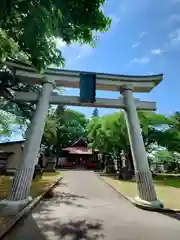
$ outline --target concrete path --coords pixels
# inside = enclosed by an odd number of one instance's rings
[[[92,171],[64,171],[64,179],[60,186],[56,187],[56,196],[52,199],[41,202],[37,208],[25,220],[21,221],[13,231],[3,240],[61,240],[75,240],[79,239],[84,240],[95,240],[99,239],[120,240],[150,240],[154,239],[163,240],[180,240],[180,222],[174,219],[161,214],[141,210],[131,205],[128,201],[121,197],[102,180],[97,177]]]

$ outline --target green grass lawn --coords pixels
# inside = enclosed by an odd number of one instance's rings
[[[31,190],[30,194],[33,198],[41,194],[52,184],[59,178],[60,178],[60,174],[61,173],[57,172],[48,173],[44,172],[42,178],[41,178],[37,180],[33,180],[31,188]],[[0,200],[1,200],[7,197],[8,194],[12,183],[12,176],[6,176],[2,175],[1,177],[0,175]]]
[[[48,173],[44,172],[42,178],[41,178],[37,180],[33,180],[32,184],[31,189],[30,195],[34,198],[41,194],[48,189],[49,186],[54,183],[59,179],[61,175],[59,172]],[[11,187],[12,181],[12,176],[6,176],[0,175],[0,200],[5,199],[7,196]],[[0,232],[3,232],[13,219],[13,217],[4,216],[0,216]]]
[[[157,191],[158,199],[162,200],[166,208],[176,209],[180,209],[180,175],[173,175],[175,176],[170,175],[162,174],[155,177],[154,180],[156,191]],[[137,191],[136,182],[134,181],[122,181],[118,180],[113,177],[102,177],[106,182],[113,186],[116,190],[121,192],[129,197],[133,197],[137,196]]]
[[[44,172],[42,178],[35,180],[34,179],[32,183],[30,195],[34,198],[41,194],[48,189],[48,187],[57,181],[62,175],[60,172],[54,172],[50,173]],[[0,200],[1,200],[7,197],[8,194],[11,187],[12,181],[12,176],[4,176],[0,175]],[[0,216],[0,232],[3,232],[9,224],[11,224],[12,221],[14,216]]]

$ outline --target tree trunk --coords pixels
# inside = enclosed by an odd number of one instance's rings
[[[106,154],[105,168],[104,172],[105,170],[105,173],[115,173],[114,161],[113,160],[110,155],[111,154]]]

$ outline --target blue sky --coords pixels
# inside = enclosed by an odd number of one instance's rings
[[[100,33],[95,49],[87,45],[82,46],[75,44],[68,46],[59,39],[57,44],[62,51],[66,61],[65,69],[92,71],[125,74],[153,74],[164,73],[164,81],[149,94],[137,94],[136,96],[144,100],[157,101],[157,111],[164,114],[169,114],[175,111],[180,111],[179,97],[180,83],[180,70],[179,66],[180,46],[180,0],[156,0],[151,1],[147,0],[106,0],[103,10],[106,15],[111,16],[113,21],[110,30],[105,33]],[[93,108],[72,107],[75,109],[82,112],[89,117],[92,113]],[[67,89],[65,92],[66,95],[79,95],[79,89]],[[111,109],[99,109],[100,115],[108,114],[116,110]],[[108,98],[118,98],[120,93],[115,93],[108,92]],[[107,97],[107,92],[103,91],[97,91],[97,97]]]

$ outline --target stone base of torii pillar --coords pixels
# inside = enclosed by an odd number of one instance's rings
[[[21,200],[14,201],[5,199],[1,201],[0,202],[0,215],[3,216],[10,216],[15,215],[21,211],[23,209],[32,201],[32,197],[30,195],[28,198]]]
[[[164,207],[163,203],[159,200],[153,201],[149,202],[151,201],[146,201],[142,199],[138,196],[136,196],[133,200],[134,204],[137,206],[141,208],[148,209],[152,209],[154,210],[159,209],[163,209]]]

